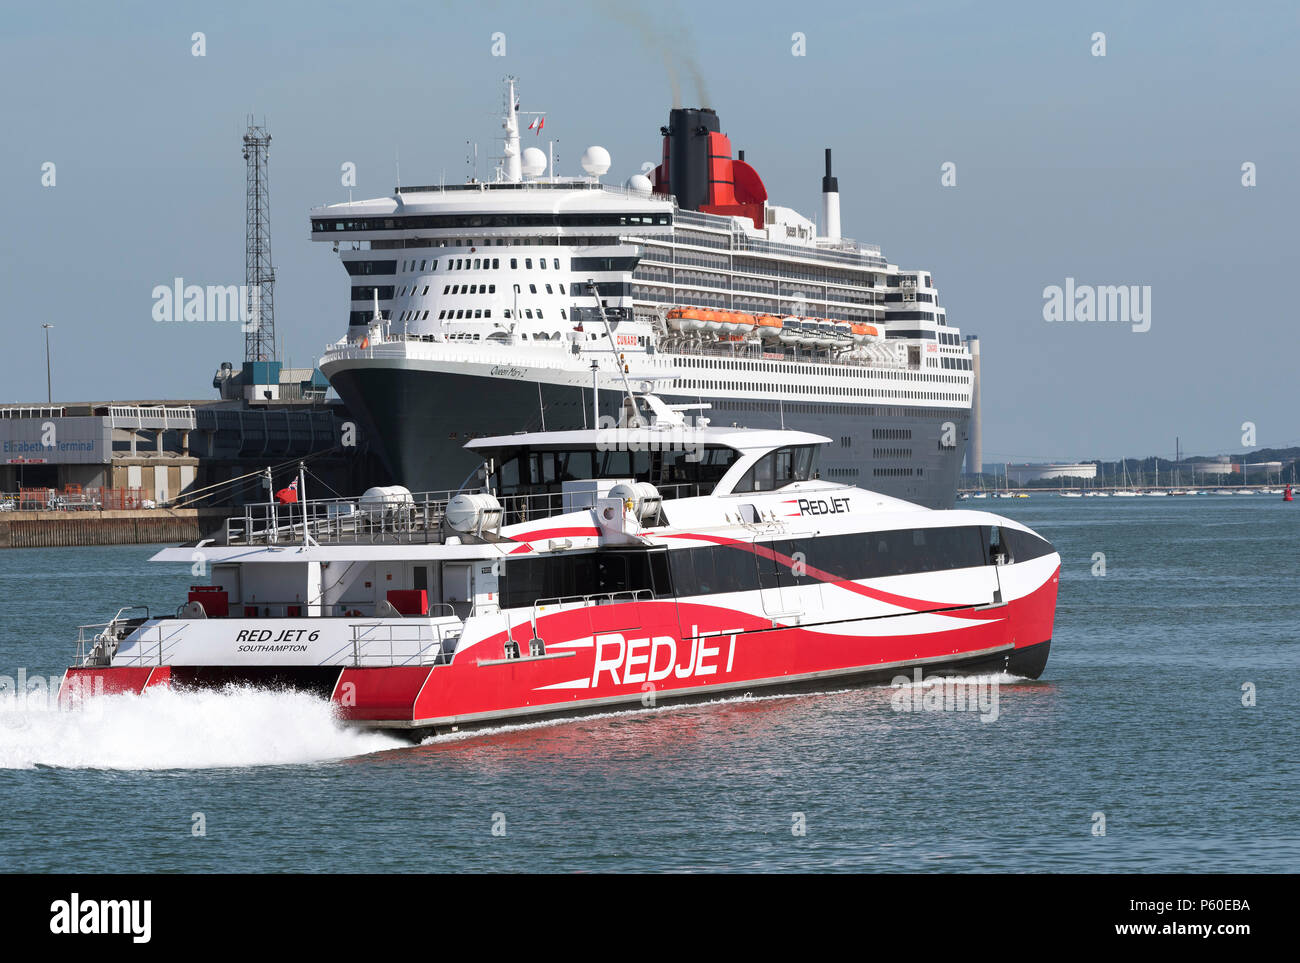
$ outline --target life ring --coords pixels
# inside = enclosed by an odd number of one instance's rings
[[[368,336],[363,336],[359,346],[362,349],[367,349],[369,346]]]
[[[349,610],[344,613],[345,617],[362,617],[362,614],[360,610],[352,609],[354,610]]]

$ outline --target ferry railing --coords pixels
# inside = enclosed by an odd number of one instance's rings
[[[78,652],[78,664],[87,664],[140,667],[166,664],[188,627],[188,622],[181,620],[167,619],[143,628],[135,640],[133,650],[123,655],[120,651],[122,645],[143,620],[127,620],[115,619],[113,622],[79,627]]]
[[[653,601],[656,597],[654,591],[647,589],[638,589],[538,599],[534,601],[530,618],[533,638],[540,638],[537,625],[539,616],[548,607],[573,606],[574,609],[641,601]]]
[[[334,498],[295,503],[261,503],[245,505],[243,514],[226,519],[224,533],[226,545],[292,546],[304,542],[304,523],[308,538],[320,544],[354,543],[439,544],[447,535],[442,526],[448,503],[458,492],[442,491],[388,497],[384,500],[367,502],[363,499]],[[496,494],[502,509],[502,526],[594,508],[596,495],[588,492],[568,493],[555,491],[520,494]],[[661,480],[654,482],[665,500],[709,493],[715,482]],[[484,493],[484,487],[461,490],[468,494]],[[678,450],[668,446],[673,436],[666,433],[664,450]]]
[[[435,543],[441,541],[441,525],[449,501],[457,492],[438,491],[373,499],[357,498],[311,499],[305,502],[287,503],[269,502],[245,505],[244,515],[226,519],[225,542],[230,545],[273,545],[302,543],[305,534],[317,542],[416,542]],[[466,489],[466,493],[477,493],[483,489]]]
[[[369,666],[434,665],[450,664],[455,640],[460,637],[463,625],[458,619],[454,621],[432,621],[412,620],[407,622],[393,621],[353,624],[351,644],[352,666],[357,667]]]
[[[76,655],[76,664],[86,664],[88,658],[95,654],[105,665],[114,653],[118,644],[123,640],[137,627],[149,619],[150,612],[148,605],[130,605],[121,607],[110,622],[79,626]],[[123,618],[124,613],[143,609],[145,615]]]

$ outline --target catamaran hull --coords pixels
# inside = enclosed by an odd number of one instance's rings
[[[1033,679],[1042,674],[1050,651],[1060,563],[1035,589],[1005,604],[922,611],[864,619],[798,625],[774,624],[772,618],[690,599],[645,601],[564,611],[536,620],[546,654],[504,658],[508,642],[528,652],[528,641],[518,632],[487,637],[457,654],[452,664],[363,666],[133,666],[69,668],[60,699],[69,704],[83,694],[141,692],[153,685],[218,686],[233,683],[308,689],[330,697],[341,719],[354,725],[423,734],[616,710],[719,699],[747,694],[817,691],[889,682],[900,676],[1007,674]]]

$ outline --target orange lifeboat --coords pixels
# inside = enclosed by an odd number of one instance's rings
[[[675,328],[685,334],[697,334],[705,330],[705,320],[704,315],[707,313],[694,308],[673,308],[668,311],[667,316],[670,327]]]
[[[874,325],[859,322],[851,324],[850,328],[854,341],[858,343],[864,343],[873,340],[878,340],[881,336],[879,329]]]
[[[746,335],[753,331],[755,327],[755,319],[753,315],[741,312],[732,312],[731,317],[733,330],[738,334],[742,335]]]
[[[779,340],[783,324],[781,318],[770,315],[759,315],[756,319],[756,328],[761,338],[766,341]]]

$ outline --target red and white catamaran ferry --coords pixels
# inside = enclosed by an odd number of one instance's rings
[[[404,489],[375,489],[362,498],[251,506],[214,542],[162,550],[153,560],[209,566],[212,584],[193,587],[174,615],[141,617],[124,608],[109,624],[84,628],[77,664],[67,670],[62,694],[140,692],[153,685],[210,686],[231,683],[307,688],[331,699],[350,723],[393,730],[446,731],[494,723],[752,693],[824,689],[881,681],[919,667],[927,674],[1006,672],[1035,679],[1044,668],[1052,635],[1060,559],[1051,544],[1014,520],[972,510],[938,511],[817,477],[817,454],[830,439],[804,432],[687,425],[683,407],[628,392],[620,425],[596,429],[528,433],[477,439],[467,446],[484,458],[483,491],[412,495]]]

